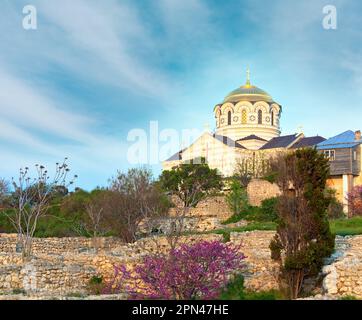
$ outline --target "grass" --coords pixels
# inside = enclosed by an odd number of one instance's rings
[[[253,218],[260,212],[260,208],[258,207],[254,207],[250,206],[244,211],[246,212],[241,212],[241,213],[233,215],[221,224],[226,225],[238,222],[242,220],[253,220]]]
[[[355,296],[349,295],[345,296],[344,296],[339,299],[340,300],[358,300]]]
[[[242,232],[260,230],[276,230],[276,223],[272,222],[252,222],[248,224],[248,225],[240,227],[228,228],[220,229],[212,231],[212,233],[216,233],[221,234],[225,232]]]
[[[222,234],[233,232],[241,232],[257,230],[276,230],[276,223],[269,221],[264,221],[260,218],[266,218],[269,216],[262,213],[262,208],[258,207],[250,207],[246,213],[242,213],[238,215],[234,215],[227,220],[222,223],[226,228],[214,231],[212,232]],[[355,235],[362,235],[362,217],[355,217],[347,219],[348,218],[333,219],[329,220],[331,232],[334,234],[342,236]],[[249,221],[249,225],[242,227],[228,228],[228,224],[234,223],[239,221],[243,219]]]
[[[276,208],[277,202],[277,198],[272,198],[263,200],[260,207],[248,205],[244,206],[243,210],[237,214],[235,214],[221,224],[227,225],[228,224],[235,223],[241,220],[245,220],[253,222],[262,222],[277,221],[277,214]]]
[[[355,235],[362,235],[362,217],[352,217],[354,218],[346,219],[347,218],[330,220],[330,224],[331,232],[334,234],[342,236]],[[276,223],[269,221],[263,222],[251,221],[248,225],[241,227],[228,228],[225,224],[225,228],[211,231],[206,233],[212,233],[223,234],[224,238],[232,232],[242,232],[260,230],[276,230]]]
[[[331,232],[334,234],[342,236],[355,235],[362,235],[362,217],[354,217],[346,220],[346,218],[340,219],[330,220],[330,224]],[[227,228],[227,224],[224,229],[214,230],[207,233],[212,233],[223,234],[225,238],[226,236],[232,232],[242,232],[260,230],[276,230],[276,223],[270,221],[268,222],[251,222],[247,225],[242,227]]]
[[[234,280],[229,283],[220,296],[220,300],[284,300],[283,296],[279,291],[275,290],[257,292],[246,290],[244,286],[244,277],[241,275],[237,275]]]
[[[352,217],[354,218],[346,219],[342,219],[330,220],[330,224],[331,232],[337,235],[343,236],[352,235],[357,235],[362,234],[362,217]]]

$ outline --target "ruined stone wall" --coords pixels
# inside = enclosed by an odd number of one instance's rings
[[[221,220],[225,220],[233,214],[227,203],[224,195],[220,195],[218,196],[214,196],[201,201],[198,204],[195,208],[191,208],[189,212],[189,216],[194,217],[198,217],[202,216],[209,217],[216,217]],[[182,207],[182,205],[177,197],[173,197],[172,200],[176,207]],[[175,215],[176,211],[175,207],[170,209],[170,216]]]
[[[72,292],[82,292],[86,291],[88,282],[91,277],[97,274],[95,268],[90,267],[79,264],[68,265],[63,263],[56,263],[38,259],[35,259],[30,262],[25,264],[19,264],[0,267],[0,291],[5,292],[10,292],[14,290],[18,290],[44,292],[55,292],[59,294],[64,294]]]
[[[125,244],[116,239],[108,238],[102,238],[102,243],[107,245],[96,252],[91,246],[91,239],[73,238],[45,239],[33,239],[38,248],[34,252],[35,257],[30,261],[24,264],[21,258],[21,254],[11,251],[16,242],[16,235],[1,235],[2,243],[0,254],[0,293],[10,293],[14,290],[24,290],[36,294],[54,294],[63,295],[76,292],[87,293],[89,281],[93,276],[101,276],[106,280],[111,279],[114,274],[114,265],[121,265],[133,266],[145,255],[169,250],[169,245],[166,237],[151,237],[142,239],[132,244]],[[211,234],[182,237],[179,243],[192,243],[204,240],[222,240],[222,235]],[[82,245],[82,250],[76,250],[76,244]]]
[[[2,243],[0,251],[0,299],[3,297],[1,293],[10,293],[14,290],[23,290],[30,291],[32,295],[52,295],[64,296],[70,293],[87,293],[89,281],[93,276],[103,276],[106,280],[114,275],[114,265],[124,264],[129,267],[137,264],[144,255],[160,252],[166,252],[169,248],[167,238],[159,236],[144,238],[132,244],[123,244],[118,239],[106,238],[101,242],[108,245],[97,252],[91,248],[91,239],[76,238],[52,239],[35,239],[38,246],[37,253],[34,259],[26,264],[22,262],[21,255],[10,250],[13,246],[16,237],[12,235],[1,235]],[[323,271],[326,276],[323,283],[324,293],[330,296],[352,295],[362,299],[362,235],[352,237],[336,237],[336,252],[327,263]],[[230,233],[230,243],[240,247],[240,251],[246,255],[244,273],[246,287],[252,290],[259,291],[274,289],[278,288],[277,278],[278,272],[278,265],[271,259],[269,245],[274,233],[273,231],[254,231],[241,233]],[[184,236],[179,243],[193,243],[203,240],[223,240],[222,235],[214,234],[198,234],[200,235]],[[81,245],[83,250],[76,250],[76,244]],[[54,248],[50,245],[54,243]]]
[[[259,179],[253,179],[248,185],[247,190],[249,203],[254,206],[260,206],[263,200],[264,200],[275,197],[280,195],[280,191],[278,186],[269,182],[265,180]]]
[[[236,245],[241,245],[240,250],[247,258],[245,259],[246,265],[245,273],[243,272],[245,279],[245,287],[254,291],[266,291],[274,289],[278,289],[278,285],[277,278],[279,270],[278,264],[271,259],[271,253],[269,247],[270,242],[275,234],[275,231],[251,231],[253,232],[231,233],[230,242]]]
[[[82,237],[74,237],[70,238],[34,238],[33,243],[33,252],[35,255],[52,253],[53,254],[67,252],[72,252],[77,253],[93,249],[97,245],[100,250],[110,250],[123,244],[125,244],[118,238],[109,237],[105,238],[99,238],[95,239]],[[7,252],[11,253],[16,251],[17,235],[13,234],[0,234],[0,252]]]
[[[323,271],[326,276],[324,279],[323,286],[327,294],[332,295],[352,295],[362,300],[362,236],[347,237],[337,237],[336,242],[336,252],[334,255],[332,263],[324,267]]]
[[[49,244],[56,240],[44,241],[44,247],[40,248],[40,242],[38,246],[36,258],[24,265],[20,254],[10,253],[7,247],[5,252],[0,253],[0,292],[10,292],[15,289],[25,289],[35,284],[36,293],[45,292],[55,294],[65,294],[73,292],[86,292],[89,281],[93,276],[103,276],[106,280],[114,275],[114,265],[121,264],[132,266],[136,263],[145,255],[170,250],[166,237],[156,236],[142,239],[132,244],[114,245],[111,249],[103,250],[96,253],[92,249],[80,251],[74,250],[74,243],[82,244],[83,248],[91,244],[84,239],[70,238],[58,239],[58,243],[52,250]],[[242,244],[241,250],[247,256],[245,274],[247,287],[257,290],[265,290],[275,287],[274,279],[269,271],[270,259],[267,248],[273,232],[256,231],[252,232],[231,234],[231,243],[237,245]],[[181,238],[180,243],[193,243],[203,240],[211,241],[216,240],[222,241],[224,236],[216,234],[185,236]],[[14,236],[2,235],[2,240],[7,239],[13,246]],[[36,239],[36,244],[43,239]]]
[[[159,234],[161,235],[170,234],[175,230],[178,230],[184,232],[202,232],[215,230],[224,228],[220,219],[216,217],[200,216],[189,216],[179,219],[174,216],[169,217],[156,219],[146,219],[141,222],[138,229],[137,235],[142,236],[142,235]]]

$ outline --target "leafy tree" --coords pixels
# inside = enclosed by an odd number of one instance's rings
[[[276,182],[283,193],[278,199],[278,220],[277,233],[270,245],[272,258],[280,263],[280,285],[287,293],[290,298],[297,298],[300,293],[305,278],[316,276],[320,271],[323,265],[323,260],[333,252],[334,246],[334,237],[330,231],[327,216],[327,210],[330,200],[325,194],[326,182],[329,175],[329,167],[328,160],[316,150],[311,148],[305,148],[280,157],[271,165],[276,173]]]
[[[238,180],[233,179],[231,183],[230,190],[230,191],[226,196],[226,200],[234,215],[237,216],[248,209],[249,206],[248,201],[248,197],[247,193],[246,188],[242,186]]]
[[[210,169],[206,163],[194,164],[192,160],[190,163],[184,163],[176,167],[169,171],[163,171],[160,177],[160,183],[162,187],[172,195],[177,196],[182,201],[184,209],[188,209],[195,206],[202,200],[209,196],[212,191],[220,190],[222,186],[221,178],[218,174],[216,169]]]
[[[175,197],[181,201],[182,205],[181,207],[176,207],[176,213],[173,219],[173,225],[167,235],[168,242],[171,248],[175,248],[182,233],[184,228],[184,220],[192,207],[196,207],[199,202],[207,198],[215,191],[221,190],[222,186],[222,181],[216,169],[210,169],[206,163],[204,157],[199,161],[191,161],[188,163],[184,163],[176,167],[169,171],[163,171],[159,179],[159,183],[162,188],[168,192],[171,197]]]
[[[3,205],[4,206],[5,199],[6,199],[10,191],[9,184],[5,179],[0,179],[0,209]]]
[[[217,298],[227,283],[229,279],[230,274],[241,271],[244,267],[244,255],[239,252],[239,248],[228,245],[218,241],[211,242],[204,241],[189,245],[183,244],[177,249],[173,249],[169,254],[161,256],[157,255],[151,255],[144,257],[141,263],[131,270],[124,266],[117,266],[114,278],[107,283],[104,293],[109,293],[126,292],[132,299],[175,299],[179,300],[212,299]]]

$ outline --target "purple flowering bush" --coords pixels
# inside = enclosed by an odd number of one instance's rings
[[[218,297],[223,289],[229,281],[231,274],[239,273],[244,267],[244,262],[245,256],[239,251],[239,247],[235,247],[218,241],[204,241],[189,245],[185,244],[171,251],[166,255],[149,255],[143,258],[140,264],[131,270],[127,269],[125,265],[115,266],[115,274],[113,279],[107,283],[103,293],[120,293],[125,292],[133,299],[160,299],[173,300],[214,299]]]
[[[354,187],[351,192],[348,193],[348,201],[351,214],[353,216],[357,215],[361,216],[362,214],[362,185],[360,185]]]

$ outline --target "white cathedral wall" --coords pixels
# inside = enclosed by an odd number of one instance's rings
[[[241,101],[235,105],[229,102],[215,108],[214,112],[216,120],[216,126],[218,134],[230,137],[232,139],[237,140],[245,137],[249,135],[254,134],[264,139],[269,140],[280,135],[280,128],[279,124],[281,108],[278,104],[274,103],[270,106],[265,102],[263,101],[256,102],[253,104],[247,101]],[[258,111],[262,110],[262,124],[258,124]],[[228,113],[231,112],[231,125],[228,124]],[[243,119],[243,112],[246,112],[246,117]]]
[[[246,148],[246,149],[253,150],[257,150],[261,148],[267,141],[258,140],[254,139],[250,139],[250,140],[241,141],[237,142]]]
[[[214,138],[209,134],[203,134],[196,142],[183,152],[183,161],[185,161],[203,157],[207,159],[208,164],[210,168],[218,170],[222,175],[227,177],[233,175],[235,171],[236,165],[239,162],[243,159],[251,156],[251,152],[247,150],[242,149],[231,146],[227,146],[220,141]]]
[[[238,140],[248,136],[254,134],[266,140],[269,140],[280,135],[280,131],[277,127],[273,127],[268,125],[243,125],[237,124],[239,125],[234,125],[217,128],[216,134],[226,136],[234,140]]]

